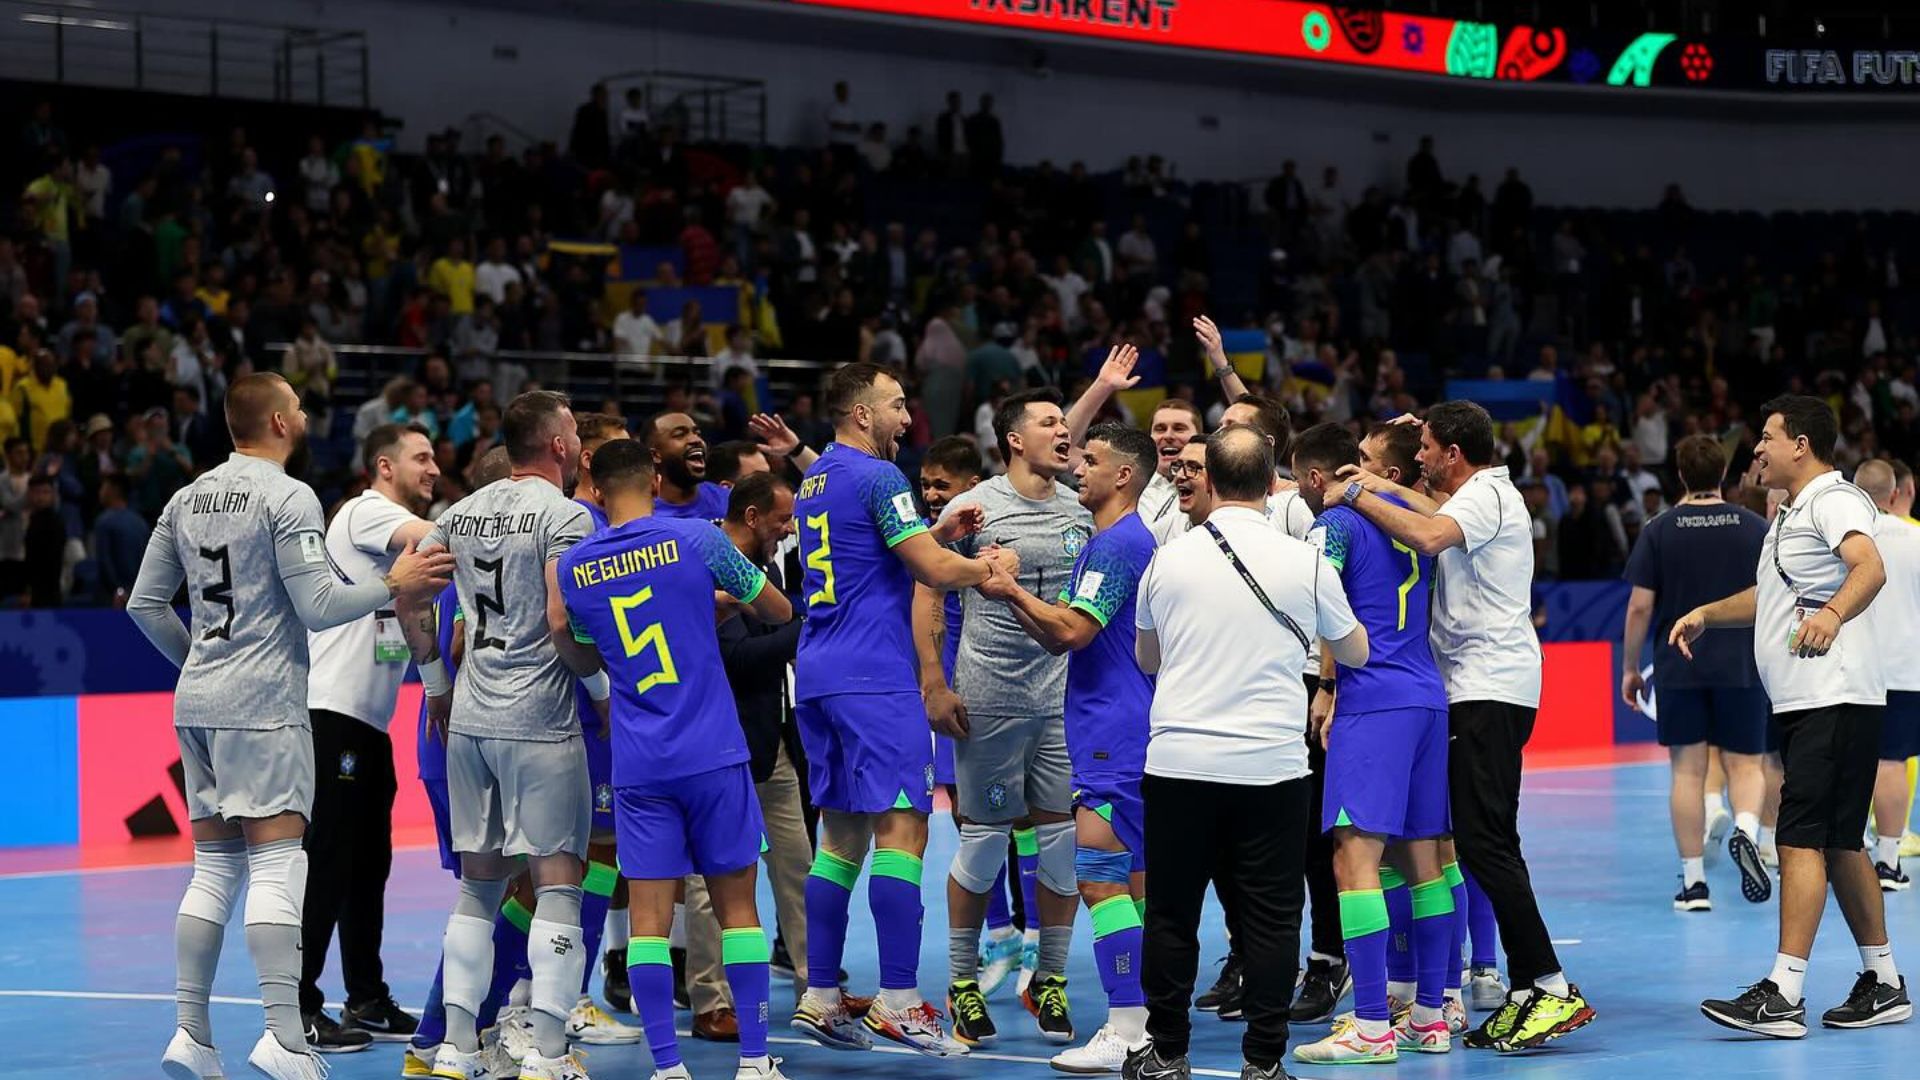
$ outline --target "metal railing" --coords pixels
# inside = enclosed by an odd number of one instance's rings
[[[639,87],[653,127],[672,126],[680,132],[684,141],[765,144],[767,128],[767,95],[764,81],[668,71],[636,70],[604,76],[598,81],[608,88],[609,111],[617,118],[624,105],[626,89]]]
[[[365,108],[371,100],[366,36],[358,31],[288,26],[236,20],[130,12],[44,0],[0,0],[0,71],[12,79],[290,103]]]

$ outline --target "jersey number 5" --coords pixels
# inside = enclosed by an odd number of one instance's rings
[[[809,570],[818,570],[822,575],[823,584],[821,588],[808,595],[807,600],[808,607],[835,604],[835,575],[830,560],[831,556],[828,514],[823,513],[805,517],[805,526],[817,533],[818,543],[814,550],[807,554],[804,562]]]
[[[655,686],[679,684],[677,672],[662,624],[657,622],[648,625],[636,635],[632,630],[628,613],[650,601],[654,592],[650,585],[629,596],[610,598],[612,611],[625,656],[632,659],[651,646],[659,657],[660,670],[641,679],[636,685],[636,693],[643,695]]]
[[[491,574],[492,595],[478,588],[475,593],[475,602],[478,613],[474,636],[473,649],[505,649],[506,643],[502,638],[490,637],[487,630],[489,613],[504,618],[503,559],[486,560],[477,558],[474,563],[476,570]]]
[[[201,598],[208,603],[222,606],[225,610],[224,620],[218,625],[208,627],[202,635],[202,640],[223,639],[231,640],[231,633],[235,610],[232,592],[232,575],[228,547],[223,545],[217,548],[200,547],[199,557],[218,564],[219,581],[201,588]]]

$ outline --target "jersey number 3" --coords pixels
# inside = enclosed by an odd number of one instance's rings
[[[806,517],[805,524],[808,528],[817,532],[818,543],[816,548],[805,556],[806,568],[821,572],[823,582],[821,588],[809,594],[806,601],[809,607],[836,604],[834,571],[830,561],[831,557],[828,514],[822,513]]]
[[[209,626],[202,635],[202,640],[223,639],[231,640],[231,633],[235,610],[232,588],[233,583],[228,546],[215,548],[200,547],[199,552],[200,558],[218,564],[219,581],[203,587],[200,594],[203,601],[223,607],[225,611],[225,618],[219,625]]]
[[[650,647],[656,651],[661,669],[636,683],[636,694],[643,695],[656,686],[679,684],[677,670],[667,642],[663,625],[658,622],[647,625],[636,636],[629,620],[629,612],[647,603],[654,595],[651,585],[629,596],[610,598],[612,611],[625,656],[630,659],[639,656],[642,651]]]

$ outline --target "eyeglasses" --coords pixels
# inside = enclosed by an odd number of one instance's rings
[[[1205,472],[1206,468],[1205,463],[1175,461],[1168,466],[1169,478],[1196,477]]]

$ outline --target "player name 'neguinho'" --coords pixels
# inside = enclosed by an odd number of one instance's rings
[[[678,541],[671,539],[640,548],[625,550],[588,562],[579,563],[572,568],[576,585],[586,586],[628,575],[643,570],[647,570],[679,561]]]

